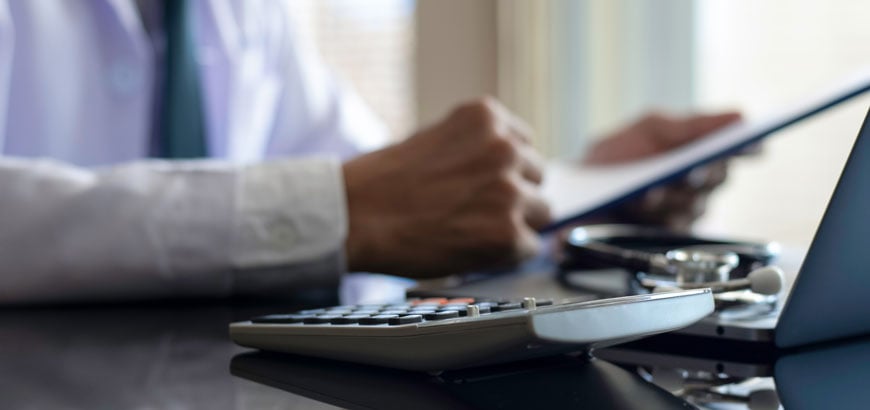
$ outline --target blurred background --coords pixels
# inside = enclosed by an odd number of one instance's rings
[[[495,95],[536,128],[536,146],[548,157],[578,157],[592,140],[654,108],[677,113],[738,109],[750,118],[764,115],[822,91],[870,64],[869,2],[845,0],[709,0],[705,1],[565,0],[534,1],[522,0],[289,0],[302,30],[340,77],[352,84],[389,126],[396,140],[405,137],[417,127],[441,117],[456,102],[484,94]],[[709,211],[697,228],[703,232],[779,241],[801,247],[808,246],[870,101],[866,96],[782,132],[767,141],[761,155],[734,160],[728,183],[714,194]]]

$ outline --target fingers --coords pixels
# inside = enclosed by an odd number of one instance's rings
[[[710,191],[702,191],[690,189],[684,186],[674,185],[672,186],[656,188],[649,191],[637,201],[631,204],[624,210],[633,222],[650,225],[663,226],[678,230],[688,229],[706,210]]]
[[[525,223],[536,231],[548,225],[552,222],[552,216],[549,204],[544,198],[536,187],[528,183],[520,183],[522,194],[520,205]]]
[[[684,229],[689,228],[693,222],[703,215],[706,210],[710,193],[727,179],[728,161],[722,160],[693,170],[682,180],[666,186],[651,189],[640,198],[635,206],[628,210],[642,223],[665,226],[675,229]]]
[[[672,144],[671,147],[678,146],[701,137],[738,120],[741,114],[734,112],[725,113],[712,115],[698,115],[683,119],[670,119],[666,120],[664,126],[672,128],[664,137]]]
[[[534,184],[535,185],[540,185],[543,180],[544,160],[532,146],[527,144],[523,144],[517,147],[519,156],[518,166],[520,174],[525,180]]]
[[[613,164],[647,158],[673,149],[704,136],[739,119],[741,114],[734,112],[712,115],[696,115],[684,118],[679,118],[656,113],[647,115],[636,123],[596,143],[589,151],[585,159],[586,163],[594,165]]]
[[[686,118],[678,118],[657,114],[650,115],[641,121],[649,127],[652,132],[654,144],[659,152],[667,151],[697,139],[738,120],[741,114],[734,112],[729,112],[712,115],[696,115]]]
[[[646,158],[675,148],[698,139],[739,119],[739,113],[730,112],[712,115],[697,115],[684,118],[679,118],[658,114],[651,114],[629,127],[598,143],[586,158],[587,163],[596,164],[615,163]],[[694,169],[682,180],[663,187],[650,190],[643,196],[625,207],[626,216],[631,220],[646,224],[662,225],[677,229],[686,229],[705,212],[709,194],[726,180],[728,168],[727,159]]]
[[[517,165],[521,175],[528,181],[538,185],[543,181],[543,160],[531,144],[532,134],[531,127],[518,117],[513,114],[496,99],[489,97],[485,97],[462,106],[464,110],[476,113],[470,116],[477,119],[476,125],[481,128],[481,135],[509,142],[511,146],[509,157],[513,157],[515,161],[513,165]],[[495,142],[493,146],[500,146],[501,144]]]
[[[534,230],[523,228],[526,232],[520,240],[523,244],[521,248],[532,251],[525,256],[532,256],[540,244],[536,231],[548,225],[552,219],[549,205],[540,193],[537,187],[543,181],[543,159],[531,144],[533,130],[526,122],[514,115],[496,100],[490,100],[489,102],[507,127],[506,135],[502,136],[513,142],[518,154],[518,170],[522,180],[515,183],[520,187],[521,195],[520,205],[525,224]]]
[[[508,186],[494,190],[492,206],[510,204],[516,217],[514,232],[527,231],[530,238],[516,237],[516,245],[523,250],[538,243],[536,230],[548,225],[552,220],[549,205],[537,190],[543,179],[544,161],[531,144],[531,128],[495,99],[486,97],[463,106],[462,111],[469,111],[474,114],[464,116],[473,119],[483,141],[495,160],[495,166],[502,173],[498,178],[507,178],[499,184]]]
[[[711,191],[723,183],[728,177],[728,160],[720,160],[707,165],[701,166],[691,170],[684,180],[684,184],[687,185],[688,189],[695,190]]]
[[[509,129],[511,137],[512,137],[523,143],[531,146],[534,136],[534,132],[531,126],[518,116],[508,113]]]
[[[662,219],[661,224],[675,230],[681,231],[690,229],[692,224],[706,212],[709,196],[709,192],[692,191],[684,190],[670,195],[669,200],[665,202],[670,205],[662,214]]]
[[[512,264],[516,264],[533,257],[539,253],[542,246],[542,243],[540,235],[527,227],[523,227],[520,232],[517,244],[517,259],[512,261]]]
[[[541,245],[537,230],[550,223],[550,208],[538,191],[542,176],[543,162],[529,142],[531,133],[527,126],[493,99],[483,99],[458,106],[444,119],[396,145],[348,162],[345,174],[349,224],[346,245],[350,266],[359,269],[398,274],[426,276],[510,266],[536,254]]]
[[[761,155],[764,151],[762,143],[756,143],[751,145],[750,145],[743,149],[739,151],[736,155],[746,157],[755,157]]]
[[[483,97],[480,101],[490,109],[499,120],[501,127],[498,127],[497,131],[502,134],[514,139],[524,144],[531,144],[533,139],[534,132],[530,125],[514,114],[500,102],[496,99],[491,97]]]
[[[543,174],[543,160],[531,144],[533,132],[531,127],[523,120],[509,111],[506,107],[497,100],[489,97],[482,98],[482,103],[490,109],[495,117],[495,124],[494,131],[498,137],[505,138],[513,142],[519,156],[519,164],[521,175],[527,180],[537,185],[542,182]]]
[[[638,160],[655,155],[659,150],[657,146],[649,135],[644,134],[634,126],[618,134],[599,141],[591,147],[586,156],[584,162],[591,165],[602,165],[615,164]]]

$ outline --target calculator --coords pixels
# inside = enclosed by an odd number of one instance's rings
[[[403,369],[434,372],[526,359],[569,352],[586,351],[688,326],[713,312],[714,302],[709,288],[592,300],[552,300],[528,297],[514,300],[474,298],[418,298],[395,304],[347,305],[259,316],[247,321],[230,324],[230,337],[239,345],[263,350],[289,353]]]

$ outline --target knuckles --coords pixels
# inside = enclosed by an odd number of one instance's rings
[[[487,213],[488,221],[482,244],[487,248],[491,249],[495,258],[507,264],[516,264],[535,252],[535,247],[529,243],[530,239],[527,232],[530,228],[524,218],[523,204],[526,200],[524,191],[519,183],[513,178],[505,174],[494,181],[489,189],[493,198],[492,204]]]
[[[655,125],[656,124],[660,124],[668,122],[671,120],[671,117],[663,112],[659,111],[650,111],[641,118],[641,122]]]
[[[513,209],[521,201],[523,194],[522,190],[518,183],[506,173],[500,173],[494,180],[489,188],[489,190],[495,198],[496,205],[508,209]]]
[[[466,129],[487,133],[495,133],[501,120],[499,117],[499,104],[494,98],[486,96],[476,99],[458,106],[450,115],[450,119]]]
[[[677,120],[673,116],[661,111],[651,111],[642,117],[640,121],[636,123],[644,128],[655,130],[660,130],[660,129],[673,127]]]
[[[507,132],[508,128],[505,111],[497,100],[491,97],[481,97],[481,98],[465,103],[456,108],[446,121],[451,125],[453,130],[452,134],[465,139],[471,139],[479,143],[476,147],[479,159],[491,164],[494,169],[503,169],[517,163],[522,155],[517,144]]]
[[[521,223],[510,214],[504,213],[499,217],[492,220],[493,224],[479,237],[479,245],[481,250],[490,255],[490,258],[495,265],[512,265],[517,263],[529,256],[530,251],[524,240]]]
[[[475,208],[479,214],[475,216],[476,221],[474,232],[467,235],[475,240],[465,250],[471,259],[487,262],[487,266],[508,266],[517,264],[535,252],[537,245],[524,216],[529,194],[524,185],[521,169],[527,157],[520,141],[510,134],[509,118],[504,117],[510,114],[492,97],[483,97],[458,106],[448,117],[441,130],[455,138],[449,142],[461,147],[458,151],[467,173],[476,173],[473,179],[483,183],[475,186]]]
[[[520,155],[519,149],[510,139],[497,136],[492,136],[486,139],[483,153],[493,165],[495,169],[503,169],[511,166],[515,164],[519,161]]]

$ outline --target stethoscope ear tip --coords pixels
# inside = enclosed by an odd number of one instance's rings
[[[753,292],[765,295],[774,295],[780,292],[783,286],[784,276],[782,269],[776,266],[770,265],[754,270],[747,275],[747,278],[750,282],[750,288]]]

